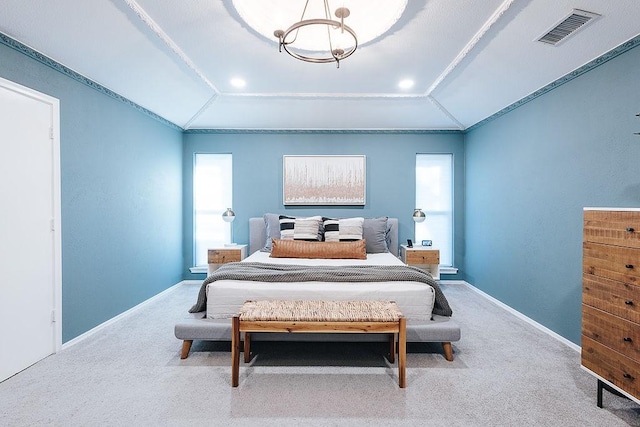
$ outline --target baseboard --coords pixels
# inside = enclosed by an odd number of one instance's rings
[[[172,286],[158,294],[142,302],[122,313],[104,322],[84,333],[61,345],[61,350],[64,350],[86,339],[110,325],[124,318],[129,316],[155,300],[175,290],[180,286],[184,284],[188,284],[191,282],[201,283],[201,281],[188,280],[184,280]]]
[[[475,292],[522,320],[541,331],[561,342],[577,352],[581,352],[581,347],[576,344],[537,322],[525,315],[493,297],[465,281],[449,281],[449,283],[453,284],[452,282],[459,284],[463,284]]]

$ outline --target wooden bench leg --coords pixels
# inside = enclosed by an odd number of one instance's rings
[[[237,387],[239,382],[239,362],[240,342],[239,319],[237,315],[232,318],[232,346],[231,350],[232,356],[232,387]]]
[[[442,345],[444,353],[445,359],[448,361],[453,361],[453,353],[452,346],[451,342],[442,342]]]
[[[401,317],[399,321],[399,334],[398,364],[399,382],[399,388],[406,388],[406,318]]]
[[[249,363],[251,359],[250,351],[250,347],[251,335],[249,332],[245,332],[244,337],[244,363]]]
[[[396,335],[397,334],[394,333],[390,334],[390,344],[389,355],[388,359],[391,364],[395,363],[395,357],[397,346]]]
[[[193,340],[184,340],[183,343],[181,355],[181,359],[185,359],[187,358],[191,348]]]

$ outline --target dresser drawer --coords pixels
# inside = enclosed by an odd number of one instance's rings
[[[583,304],[582,319],[582,334],[636,361],[640,361],[640,325],[618,317],[587,305]]]
[[[581,360],[583,366],[637,398],[640,398],[640,364],[637,362],[583,335],[582,338],[582,347]]]
[[[619,246],[624,246],[640,248],[640,212],[636,211],[610,211],[586,210],[584,213],[584,241],[609,244]]]
[[[238,262],[242,259],[241,255],[241,251],[234,249],[228,250],[208,250],[208,263],[213,264],[222,264],[232,262]]]
[[[583,242],[583,273],[608,278],[628,283],[640,283],[640,249],[620,247],[588,242]]]
[[[640,324],[640,286],[637,286],[591,275],[583,274],[583,303],[623,318]]]
[[[405,262],[409,265],[432,264],[440,264],[439,255],[439,251],[435,250],[431,251],[419,250],[407,250]]]

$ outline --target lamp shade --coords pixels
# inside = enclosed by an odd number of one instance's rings
[[[222,217],[225,222],[233,222],[235,218],[235,213],[230,209],[232,208],[227,208],[227,209],[224,213],[223,211]]]
[[[419,223],[425,221],[426,217],[425,213],[419,208],[416,208],[413,213],[413,218],[414,222]]]

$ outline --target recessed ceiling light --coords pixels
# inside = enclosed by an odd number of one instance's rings
[[[246,82],[244,79],[240,78],[233,78],[231,79],[231,83],[234,87],[241,88],[242,88],[246,86]]]
[[[398,85],[401,89],[408,89],[414,86],[414,81],[410,79],[403,79],[405,80],[401,80]]]

